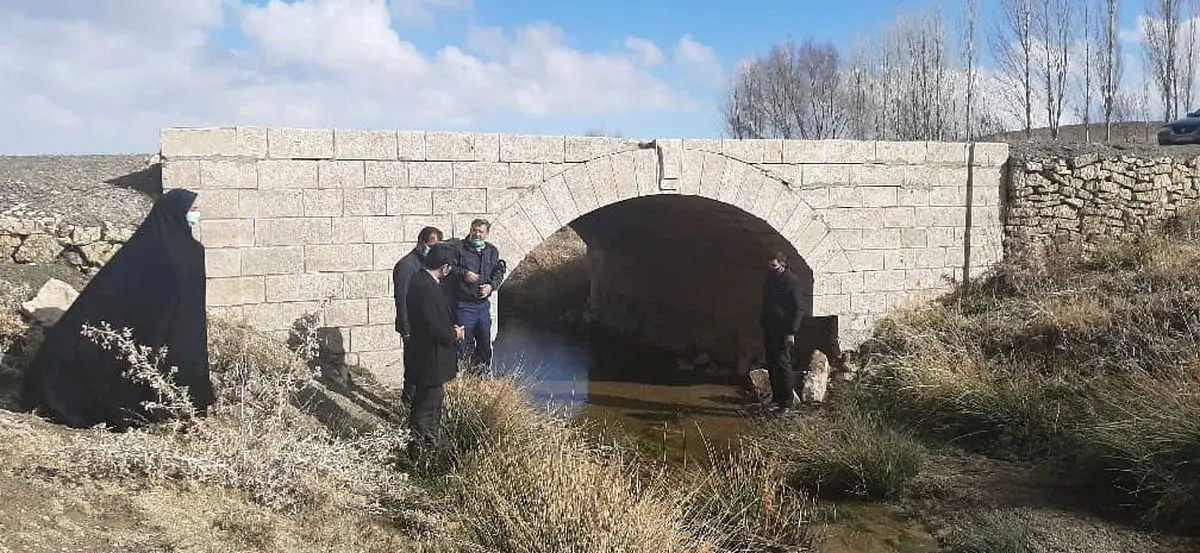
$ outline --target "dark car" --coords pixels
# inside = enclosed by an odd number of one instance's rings
[[[1185,118],[1178,119],[1159,128],[1157,138],[1159,145],[1190,144],[1200,143],[1200,109],[1187,114]]]

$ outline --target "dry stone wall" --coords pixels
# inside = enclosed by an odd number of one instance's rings
[[[108,261],[132,234],[135,229],[107,223],[93,226],[65,224],[55,219],[29,218],[0,216],[0,261],[9,261],[21,264],[45,264],[63,261],[79,269],[86,274],[93,274]]]
[[[474,217],[493,220],[492,238],[513,270],[543,240],[581,215],[631,199],[654,195],[696,195],[730,205],[766,223],[807,259],[816,273],[816,314],[841,314],[844,340],[852,347],[881,315],[904,302],[924,299],[945,290],[947,278],[982,272],[998,260],[1001,251],[1000,168],[1009,155],[1005,144],[899,143],[866,141],[678,140],[636,141],[610,138],[395,131],[229,127],[162,131],[163,189],[183,187],[199,191],[204,217],[197,234],[208,251],[209,302],[215,309],[281,335],[300,315],[332,297],[324,322],[350,361],[377,368],[398,367],[400,342],[394,331],[390,270],[397,259],[411,248],[419,228],[430,224],[461,237]]]
[[[1159,148],[1118,149],[1104,146],[1080,146],[1074,147],[1030,145],[1016,150],[1008,163],[1007,208],[1005,215],[1005,245],[1007,250],[1033,246],[1043,246],[1057,240],[1092,246],[1100,239],[1137,235],[1158,225],[1184,207],[1193,206],[1200,202],[1200,152],[1193,148],[1167,149]]]

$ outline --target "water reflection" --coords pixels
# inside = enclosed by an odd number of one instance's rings
[[[631,344],[615,337],[562,327],[552,328],[509,317],[504,323],[495,346],[494,365],[498,375],[517,375],[537,403],[558,413],[621,428],[695,459],[705,454],[699,435],[715,443],[742,432],[748,422],[743,411],[743,401],[731,375],[681,367],[676,358],[668,353]]]

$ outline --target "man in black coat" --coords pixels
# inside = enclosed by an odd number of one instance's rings
[[[811,279],[806,283],[788,267],[787,255],[779,251],[768,260],[768,269],[764,280],[760,321],[763,332],[764,346],[776,409],[783,414],[792,408],[795,398],[795,372],[793,367],[792,350],[796,342],[796,334],[801,329],[806,317],[810,315],[811,307],[807,299],[806,287],[811,290]]]
[[[465,338],[459,347],[459,359],[467,361],[468,367],[481,372],[489,369],[492,359],[492,348],[491,337],[492,325],[490,297],[502,283],[506,272],[506,264],[499,256],[498,248],[486,241],[490,231],[490,222],[485,219],[476,219],[471,222],[470,234],[455,247],[455,259],[449,283],[453,297],[457,323],[465,328]]]
[[[408,358],[408,350],[407,343],[411,335],[411,331],[408,314],[408,293],[412,279],[424,270],[424,258],[431,248],[441,242],[443,238],[442,230],[428,225],[419,232],[417,245],[394,265],[392,277],[396,312],[395,329],[405,343],[404,358],[405,382],[402,399],[406,404],[411,402],[414,387],[409,383],[408,368],[411,364]]]
[[[406,389],[411,382],[413,391],[409,419],[414,451],[417,455],[434,447],[439,436],[445,384],[457,376],[457,359],[456,344],[463,339],[463,329],[455,324],[453,310],[441,286],[441,280],[449,274],[453,256],[450,245],[438,244],[430,249],[424,259],[424,270],[415,275],[410,285],[407,306],[410,332],[406,347]]]

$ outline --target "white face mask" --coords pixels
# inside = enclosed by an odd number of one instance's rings
[[[189,211],[186,215],[186,220],[189,226],[190,227],[194,228],[198,225],[200,218],[200,213],[197,211]]]

